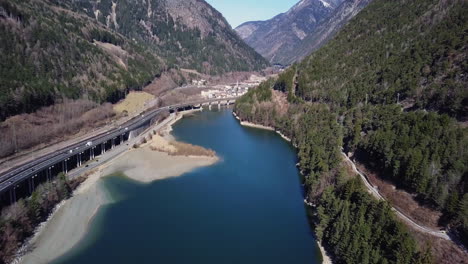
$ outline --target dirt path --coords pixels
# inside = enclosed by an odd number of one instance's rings
[[[398,217],[417,230],[446,240],[453,240],[447,235],[446,231],[435,230],[425,226],[423,226],[417,223],[409,217],[404,214],[404,213],[393,207],[392,206],[392,210],[396,213]],[[380,200],[386,200],[372,184],[368,181],[367,177],[358,170],[355,164],[346,154],[342,152],[342,154],[345,158],[348,163],[352,166],[352,168],[361,178],[369,192],[375,197]]]

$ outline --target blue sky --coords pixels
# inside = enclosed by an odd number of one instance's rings
[[[300,0],[205,0],[220,12],[221,12],[231,25],[234,28],[243,23],[248,21],[261,20],[266,20],[271,18],[280,13],[285,12],[291,8],[296,3]]]

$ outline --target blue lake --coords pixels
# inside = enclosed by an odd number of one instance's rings
[[[178,140],[210,148],[216,151],[221,161],[213,166],[202,168],[179,177],[146,184],[135,182],[121,175],[104,178],[104,186],[117,201],[102,208],[93,220],[88,234],[78,245],[65,255],[57,259],[54,263],[239,263],[292,263],[321,263],[321,256],[307,219],[299,172],[295,166],[297,159],[294,148],[274,132],[243,127],[232,117],[232,110],[204,111],[185,118],[175,125],[173,134]]]

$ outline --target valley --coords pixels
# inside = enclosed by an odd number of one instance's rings
[[[259,21],[247,22],[239,26],[235,29],[242,39],[273,64],[290,65],[303,59],[310,54],[324,45],[350,20],[369,4],[373,0],[305,0],[299,2],[285,13],[279,15],[267,21]]]
[[[463,0],[395,0],[303,0],[293,3],[287,11],[271,2],[268,8],[279,8],[276,16],[260,22],[254,14],[268,7],[262,1],[233,4],[216,0],[65,0],[0,0],[0,181],[1,201],[0,228],[0,263],[74,263],[131,262],[139,257],[142,263],[164,262],[243,263],[366,263],[468,263],[468,57],[468,3]],[[76,212],[83,212],[74,229],[65,227]],[[232,29],[233,16],[246,21]],[[49,255],[48,246],[57,247],[66,246]],[[68,230],[62,233],[55,225]]]

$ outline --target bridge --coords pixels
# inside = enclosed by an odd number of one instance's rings
[[[42,157],[20,165],[0,175],[0,208],[13,203],[19,199],[27,197],[31,195],[39,184],[52,180],[60,173],[68,174],[72,170],[80,167],[85,163],[95,159],[103,154],[128,141],[132,135],[137,135],[152,125],[154,119],[164,113],[169,113],[191,109],[200,108],[207,104],[211,110],[211,105],[217,105],[219,106],[233,104],[238,97],[232,97],[228,98],[217,98],[177,104],[149,110],[138,116],[130,120],[118,127],[96,136],[88,138],[80,142],[46,155]]]

